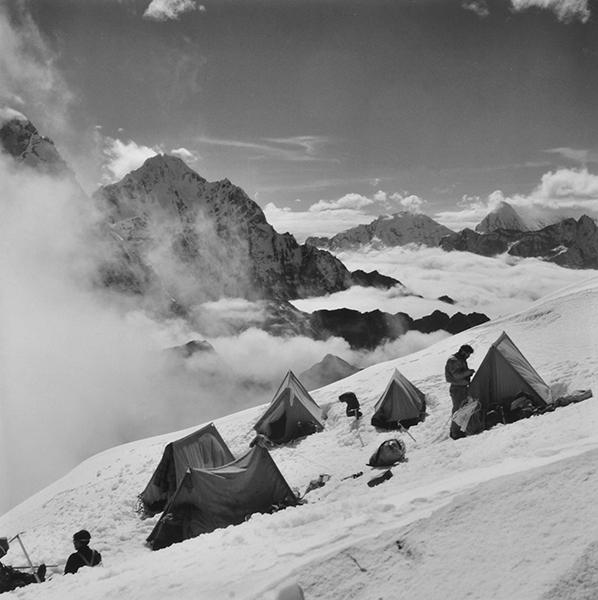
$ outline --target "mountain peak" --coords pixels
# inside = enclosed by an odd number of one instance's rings
[[[40,135],[35,126],[22,114],[10,108],[1,108],[0,113],[0,149],[7,153],[17,162],[53,175],[72,175],[65,162],[58,152],[53,142],[48,138]]]
[[[489,212],[479,224],[475,227],[475,231],[482,233],[488,233],[499,229],[521,231],[528,231],[529,228],[511,204],[502,199],[496,207]]]

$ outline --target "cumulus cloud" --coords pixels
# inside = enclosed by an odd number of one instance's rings
[[[105,180],[110,182],[119,180],[131,171],[139,167],[149,158],[159,153],[161,149],[157,147],[153,148],[138,144],[132,140],[125,142],[119,139],[108,137],[103,138],[103,147],[102,151],[104,159],[102,169]]]
[[[152,0],[143,14],[143,18],[159,21],[177,20],[182,15],[189,12],[196,11],[205,12],[206,8],[194,0]]]
[[[26,105],[31,117],[43,125],[45,129],[53,132],[65,130],[67,123],[67,114],[74,97],[57,66],[58,55],[47,45],[29,12],[25,3],[12,3],[10,15],[8,5],[2,3],[0,7],[0,104],[15,105]]]
[[[369,198],[357,193],[349,193],[336,200],[329,201],[321,200],[310,206],[309,211],[312,212],[320,212],[329,210],[350,209],[361,209],[374,203],[375,199]]]
[[[487,2],[486,0],[464,0],[461,5],[464,9],[473,12],[481,18],[489,17],[490,13]]]
[[[301,241],[310,236],[330,236],[355,226],[372,222],[376,217],[403,210],[407,210],[411,212],[420,212],[426,201],[415,195],[397,192],[389,193],[383,190],[379,190],[370,196],[356,193],[349,193],[335,200],[320,200],[311,205],[307,211],[297,211],[287,207],[281,208],[270,202],[264,209],[267,220],[279,231],[288,231],[292,233]]]
[[[591,15],[588,0],[511,0],[511,4],[516,11],[521,11],[533,8],[540,8],[552,11],[556,14],[559,20],[567,23],[578,20],[584,23],[588,21]]]
[[[586,167],[578,169],[562,168],[543,174],[539,183],[529,194],[515,194],[507,196],[500,190],[493,191],[486,199],[475,196],[465,196],[459,201],[455,210],[437,212],[433,217],[443,224],[455,230],[462,229],[466,227],[473,228],[492,210],[502,202],[507,202],[513,206],[525,221],[535,227],[541,227],[569,216],[578,217],[585,213],[593,217],[598,217],[598,175],[591,173]]]
[[[198,155],[183,147],[178,148],[171,149],[171,154],[178,157],[187,162],[194,162],[200,159]]]

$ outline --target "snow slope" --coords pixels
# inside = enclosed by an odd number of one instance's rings
[[[104,566],[20,590],[15,595],[23,599],[106,598],[271,600],[282,585],[297,579],[306,590],[306,598],[378,600],[413,599],[587,599],[596,597],[598,544],[598,405],[595,398],[457,442],[447,439],[450,405],[442,371],[446,357],[466,342],[476,350],[469,364],[477,368],[489,344],[505,329],[541,375],[559,391],[593,387],[598,369],[598,276],[539,300],[529,309],[467,331],[411,355],[374,366],[312,393],[318,404],[332,403],[325,431],[271,453],[290,485],[303,491],[310,480],[325,472],[333,476],[325,486],[308,494],[308,504],[269,515],[254,515],[249,521],[153,553],[143,543],[157,519],[139,520],[134,511],[136,498],[153,472],[165,443],[186,433],[180,432],[131,443],[96,455],[44,490],[0,518],[0,533],[10,535],[25,529],[24,538],[35,561],[63,562],[71,551],[70,536],[83,526],[92,532],[92,545],[104,554]],[[373,471],[364,465],[379,443],[393,435],[378,433],[368,425],[373,406],[396,366],[428,395],[428,419],[410,430],[417,442],[405,437],[409,461],[394,468],[394,478],[373,489],[365,485]],[[215,423],[235,455],[244,452],[252,436],[251,426],[264,409],[263,405],[220,419]],[[348,389],[356,392],[366,415],[356,433],[336,397]],[[23,563],[15,547],[4,562]],[[344,480],[340,478],[364,470],[361,478]]]

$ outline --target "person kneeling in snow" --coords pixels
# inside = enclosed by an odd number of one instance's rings
[[[36,575],[30,573],[26,573],[0,562],[0,593],[11,591],[30,584],[45,581],[46,566],[43,564],[38,567]],[[0,538],[0,558],[4,557],[8,550],[9,546],[7,538]]]
[[[65,568],[64,574],[75,573],[82,567],[87,566],[92,567],[100,564],[102,559],[101,554],[97,551],[89,548],[90,534],[87,530],[80,530],[73,535],[73,542],[76,552],[71,554],[68,559]]]

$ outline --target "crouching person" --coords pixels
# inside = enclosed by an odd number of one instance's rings
[[[76,551],[69,556],[66,564],[64,574],[77,573],[80,568],[85,566],[92,567],[101,564],[101,554],[96,550],[89,548],[90,534],[87,530],[80,530],[73,535],[73,544]]]
[[[11,591],[30,584],[45,581],[46,566],[43,564],[38,567],[36,574],[27,573],[6,565],[0,562],[0,593]],[[7,538],[0,538],[0,558],[4,557],[8,550],[9,546]]]

